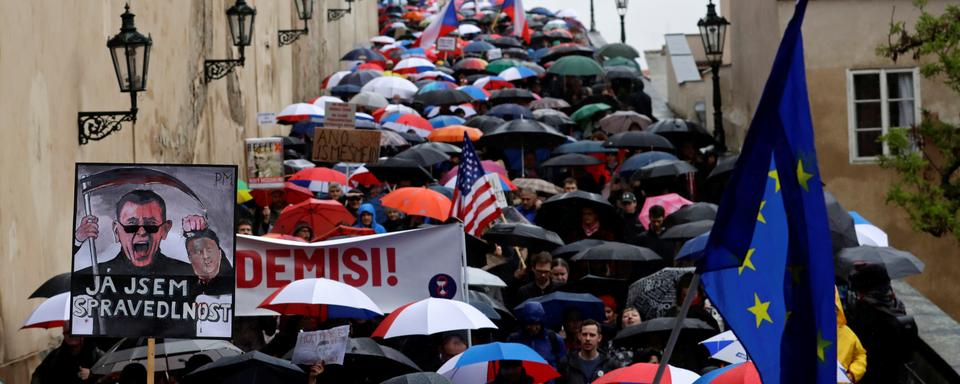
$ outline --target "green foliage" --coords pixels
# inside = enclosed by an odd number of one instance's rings
[[[889,133],[880,138],[889,147],[890,155],[881,157],[880,165],[897,173],[899,177],[887,193],[887,201],[899,205],[907,212],[914,229],[939,237],[950,234],[960,241],[960,149],[960,127],[943,122],[937,116],[924,111],[922,123],[915,127],[891,129]],[[943,15],[932,15],[925,10],[926,0],[915,0],[914,4],[921,12],[912,31],[908,30],[906,23],[902,21],[891,22],[888,43],[877,48],[877,54],[895,60],[909,54],[915,60],[922,60],[920,71],[924,77],[941,79],[952,90],[960,94],[960,6],[954,5],[947,6]]]

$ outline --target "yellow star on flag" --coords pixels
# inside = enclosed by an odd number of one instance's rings
[[[760,207],[758,211],[758,213],[757,220],[762,223],[766,225],[766,221],[764,216],[763,215],[763,208],[765,207],[766,201],[764,200],[765,201],[761,201]]]
[[[754,295],[755,299],[755,305],[746,309],[750,312],[755,315],[756,321],[756,326],[758,329],[764,320],[769,322],[772,324],[773,322],[768,312],[769,307],[771,302],[769,301],[765,302],[761,302],[756,292]],[[818,343],[819,346],[819,340]]]
[[[748,250],[748,251],[741,266],[738,267],[738,276],[742,274],[745,268],[748,268],[754,271],[757,271],[751,260],[752,256],[755,251],[755,247]]]
[[[781,188],[780,183],[779,176],[777,170],[771,170],[767,175],[775,180],[775,192],[779,192],[780,188]]]
[[[817,339],[817,355],[820,361],[825,361],[825,350],[833,344],[831,341],[827,340],[822,337],[822,333],[818,332]]]
[[[803,166],[802,159],[799,159],[797,166],[797,178],[799,183],[803,188],[804,190],[809,192],[809,188],[808,181],[814,176],[811,174],[806,172]]]

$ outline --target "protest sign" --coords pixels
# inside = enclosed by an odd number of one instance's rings
[[[319,362],[326,364],[335,364],[342,365],[347,346],[349,342],[349,337],[350,325],[345,325],[329,329],[310,332],[300,332],[297,337],[297,341],[292,356],[292,363],[297,364],[312,365]]]
[[[231,334],[234,302],[234,214],[238,167],[211,165],[108,164],[83,164],[76,165],[76,174],[71,286],[71,331],[75,336],[195,338],[202,337],[230,338]]]
[[[496,60],[502,58],[502,49],[498,48],[494,48],[496,49],[491,49],[487,51],[487,59],[490,61]]]
[[[321,162],[340,162],[373,163],[379,159],[380,138],[381,132],[374,130],[340,129],[323,129],[315,129],[314,137],[313,160]]]
[[[247,181],[248,187],[252,189],[280,189],[284,187],[283,149],[282,138],[276,137],[258,138],[245,139],[246,159]]]
[[[457,46],[457,42],[456,38],[450,37],[440,37],[437,41],[437,49],[440,51],[455,51]]]
[[[271,125],[277,123],[276,116],[276,112],[258,112],[257,115],[258,125]]]
[[[324,128],[329,128],[350,129],[355,128],[355,105],[347,103],[325,102]]]
[[[402,305],[429,297],[459,299],[463,298],[462,273],[463,231],[458,223],[399,232],[310,243],[241,235],[237,236],[238,245],[236,257],[237,316],[274,315],[274,312],[256,308],[267,296],[295,279],[322,277],[342,282],[358,288],[368,296],[386,313]]]

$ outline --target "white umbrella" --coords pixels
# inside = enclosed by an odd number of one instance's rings
[[[343,77],[351,73],[351,71],[339,71],[330,76],[330,77],[326,85],[327,85],[325,89],[331,89],[339,84]]]
[[[392,99],[396,97],[405,100],[411,99],[418,90],[415,84],[403,78],[392,76],[384,76],[373,79],[361,88],[361,92],[371,92],[379,94],[388,99]]]
[[[422,72],[435,69],[436,68],[435,64],[424,58],[418,57],[410,57],[400,61],[394,66],[393,71],[400,73],[413,71],[416,72]]]
[[[482,269],[473,267],[466,267],[468,285],[473,286],[507,287],[507,284],[502,279],[495,275]]]
[[[498,328],[486,316],[474,307],[461,301],[431,297],[399,307],[384,319],[374,332],[372,337],[388,338],[411,335],[430,335],[442,332],[467,329]]]
[[[412,108],[405,105],[399,104],[391,104],[386,107],[384,111],[383,116],[387,116],[393,113],[398,113],[402,115],[411,114],[418,115],[416,116],[421,116],[419,112]]]
[[[276,117],[278,121],[288,123],[306,120],[310,119],[312,117],[322,117],[325,113],[323,109],[315,105],[308,103],[297,103],[286,106]]]
[[[342,99],[332,96],[321,96],[314,99],[311,103],[319,107],[325,111],[325,105],[328,103],[345,103]]]
[[[854,211],[850,211],[849,214],[853,219],[855,226],[855,230],[859,244],[862,246],[866,246],[889,247],[889,243],[887,234],[884,231],[867,220],[861,215]]]
[[[371,37],[370,42],[380,44],[393,44],[397,41],[393,38],[388,36],[376,36],[372,38]]]
[[[733,364],[745,362],[749,360],[747,353],[732,331],[727,331],[700,342],[709,352],[711,358],[727,362]]]
[[[308,278],[294,281],[276,291],[264,300],[258,307],[289,315],[301,315],[332,318],[348,318],[367,319],[382,315],[382,311],[368,296],[358,289],[349,285],[336,281],[324,278]]]
[[[30,328],[54,328],[62,326],[69,320],[70,314],[70,292],[65,292],[46,299],[38,306],[34,310],[25,321],[21,329]]]
[[[555,14],[557,17],[578,19],[578,15],[576,11],[573,9],[562,9]]]
[[[376,109],[387,107],[389,104],[388,100],[383,96],[379,94],[371,92],[361,92],[351,98],[350,103],[356,105]]]
[[[479,33],[483,30],[477,26],[472,24],[461,24],[458,28],[458,32],[462,35]]]

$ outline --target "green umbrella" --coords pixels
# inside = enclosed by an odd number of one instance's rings
[[[511,59],[501,59],[490,62],[486,68],[486,71],[490,73],[497,74],[511,67],[518,66],[522,66],[522,62],[517,60]]]
[[[548,69],[548,73],[564,76],[585,76],[604,75],[604,70],[597,62],[591,58],[575,55],[571,56],[566,56],[558,60]]]
[[[603,62],[603,67],[608,68],[620,66],[627,67],[631,68],[638,72],[641,70],[639,65],[634,60],[622,57],[615,57],[607,60]]]
[[[621,43],[610,43],[612,44],[607,44],[601,47],[598,53],[601,56],[609,58],[620,57],[630,59],[635,59],[641,56],[636,49],[629,45]]]
[[[580,108],[569,117],[577,122],[589,119],[598,112],[603,111],[610,110],[611,106],[607,104],[603,103],[592,103],[584,106]]]

